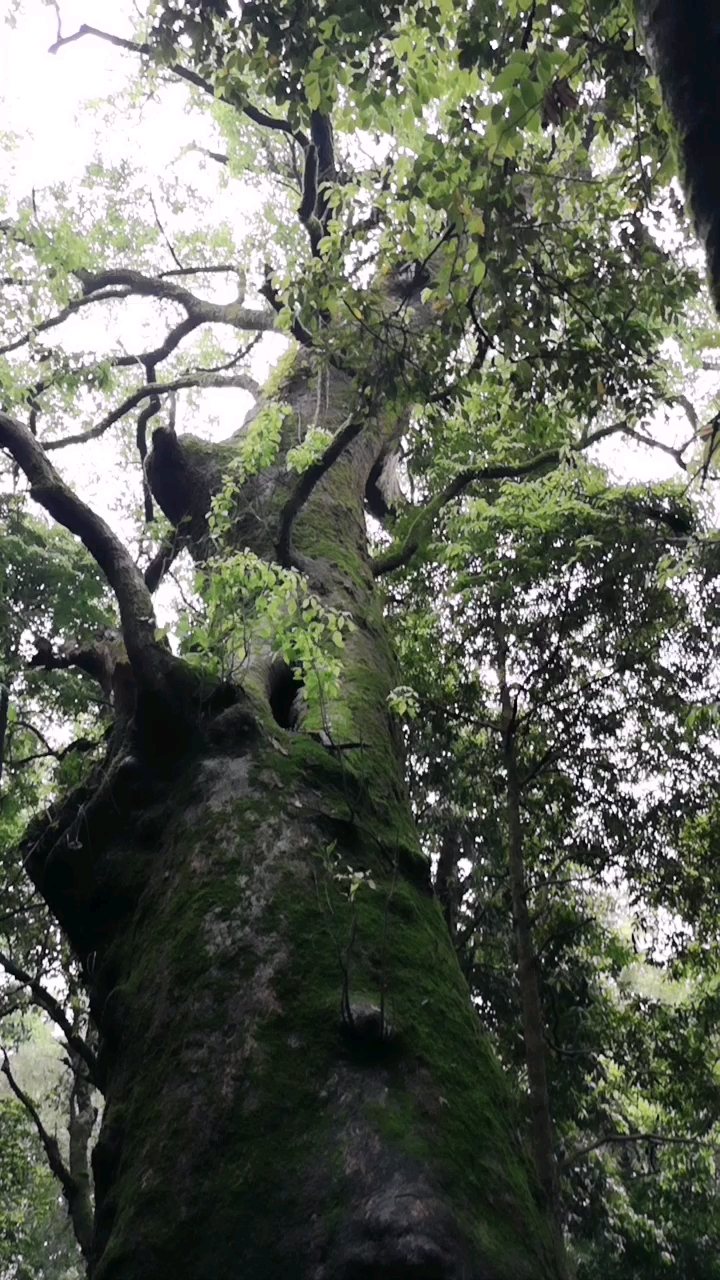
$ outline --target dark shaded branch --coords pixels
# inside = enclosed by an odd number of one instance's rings
[[[673,123],[682,179],[698,237],[705,250],[715,308],[720,310],[720,99],[717,88],[720,78],[720,33],[716,0],[695,0],[690,4],[677,0],[637,0],[637,17],[652,68],[659,79],[665,104]]]
[[[293,492],[284,507],[280,519],[280,530],[276,546],[276,552],[279,563],[286,568],[294,564],[292,549],[292,527],[297,516],[309,498],[317,484],[344,450],[362,430],[366,421],[360,416],[356,418],[351,416],[338,430],[318,461],[314,463],[301,474]]]
[[[453,889],[457,872],[457,865],[460,854],[460,842],[458,830],[454,825],[448,825],[443,831],[434,885],[435,893],[441,905],[451,938],[454,938],[455,929],[454,912],[454,898]]]
[[[48,51],[55,54],[61,47],[77,41],[87,35],[93,36],[114,46],[145,57],[154,62],[158,53],[147,43],[141,43],[125,39],[83,23],[76,32],[69,36],[58,38]],[[251,120],[262,127],[287,133],[302,145],[307,145],[308,137],[300,130],[296,130],[285,120],[269,115],[238,97],[227,98],[228,103],[244,114]],[[163,68],[179,78],[184,79],[213,98],[216,96],[213,84],[189,68],[174,62]]]
[[[131,666],[140,683],[151,689],[164,689],[166,676],[171,666],[177,665],[177,660],[156,639],[156,622],[151,597],[141,574],[127,550],[104,520],[94,512],[65,484],[28,428],[0,411],[0,447],[8,451],[29,480],[31,497],[62,525],[80,539],[103,571],[118,601],[125,645]]]
[[[138,417],[136,429],[136,443],[141,463],[144,506],[144,515],[147,523],[153,522],[154,514],[152,497],[149,487],[145,470],[145,463],[147,456],[147,423],[160,411],[161,403],[159,394],[155,391],[149,396],[147,405],[142,409]],[[145,369],[147,384],[155,385],[156,371],[153,362],[147,362]]]
[[[179,529],[174,529],[172,537],[164,540],[157,552],[146,568],[144,574],[144,579],[149,591],[154,592],[162,579],[174,562],[178,555],[185,545],[185,541],[182,537]]]
[[[720,1150],[717,1144],[709,1143],[706,1138],[700,1136],[694,1137],[670,1136],[654,1133],[637,1132],[628,1134],[606,1134],[594,1141],[566,1155],[560,1162],[563,1169],[577,1162],[585,1156],[606,1145],[624,1145],[640,1143],[646,1143],[650,1145],[662,1145],[703,1146],[715,1151]]]
[[[78,1036],[61,1005],[43,985],[0,951],[0,964],[10,976],[29,989],[33,1002],[44,1010],[56,1025],[62,1030],[68,1045],[83,1061],[87,1067],[90,1078],[93,1082],[97,1082],[97,1065],[95,1056],[82,1037]]]
[[[11,353],[29,342],[32,337],[62,324],[80,309],[92,303],[106,300],[123,299],[130,296],[130,290],[125,287],[120,289],[110,288],[100,291],[91,297],[85,296],[72,300],[57,314],[33,326],[18,338],[0,347],[0,355]]]
[[[62,1158],[57,1140],[48,1133],[31,1098],[18,1085],[11,1071],[7,1052],[2,1048],[3,1060],[0,1070],[6,1076],[10,1089],[22,1105],[33,1122],[43,1147],[51,1171],[60,1184],[67,1204],[77,1242],[85,1258],[90,1258],[91,1236],[87,1236],[83,1230],[77,1231],[74,1210],[78,1197],[79,1188],[72,1177]]]
[[[270,268],[266,263],[264,283],[259,290],[261,296],[266,298],[275,313],[282,311],[284,306],[283,302],[273,282]],[[303,346],[309,347],[313,345],[311,335],[295,317],[291,325],[292,336]]]
[[[184,151],[193,151],[203,155],[221,164],[226,165],[229,163],[229,156],[225,153],[216,152],[210,149],[201,146],[197,144],[190,144]]]
[[[1,789],[4,762],[5,758],[5,748],[7,729],[9,705],[9,691],[6,685],[2,684],[0,687],[0,787]]]
[[[402,545],[375,558],[373,562],[373,575],[378,577],[407,565],[418,551],[424,538],[429,532],[436,517],[443,508],[473,483],[520,479],[530,475],[537,475],[553,469],[559,464],[564,450],[556,449],[539,455],[525,463],[485,467],[469,467],[462,470],[446,485],[444,489],[419,510]],[[569,451],[580,452],[607,437],[625,430],[625,423],[619,423],[599,430],[589,435]]]
[[[150,383],[140,388],[129,396],[117,407],[109,413],[95,426],[84,432],[59,439],[43,441],[43,447],[47,452],[86,442],[98,438],[142,401],[148,397],[152,400],[162,394],[171,394],[179,390],[191,388],[237,388],[245,390],[254,395],[259,394],[259,386],[250,375],[238,374],[226,376],[199,374],[183,375],[168,383]]]
[[[151,191],[149,197],[156,225],[164,241],[172,259],[175,263],[177,269],[182,273],[183,267],[174,247],[170,240],[160,219],[156,204]]]

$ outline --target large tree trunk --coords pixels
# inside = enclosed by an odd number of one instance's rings
[[[243,687],[223,687],[193,711],[195,733],[183,734],[154,694],[138,703],[131,748],[118,749],[105,778],[61,806],[33,835],[27,867],[84,961],[102,1043],[100,1067],[108,1101],[95,1157],[96,1213],[93,1280],[362,1280],[540,1280],[558,1275],[553,1242],[515,1126],[513,1101],[468,997],[415,832],[403,779],[401,743],[386,710],[395,675],[367,553],[363,501],[368,477],[401,424],[371,411],[363,428],[300,504],[290,535],[281,528],[292,486],[281,461],[245,483],[237,521],[237,543],[272,559],[281,541],[328,606],[349,611],[356,627],[344,646],[341,695],[325,708],[322,728],[302,720],[290,730],[270,657],[260,653]],[[160,431],[150,472],[156,497],[202,555],[207,501],[233,449],[192,446]],[[356,387],[335,371],[319,396],[307,356],[300,352],[277,394],[292,407],[292,431],[314,419],[334,430],[357,410]]]
[[[699,238],[706,252],[710,285],[716,307],[720,312],[720,95],[717,90],[720,79],[720,10],[716,0],[636,0],[639,24],[645,40],[650,61],[660,81],[664,102],[673,122],[680,174]]]

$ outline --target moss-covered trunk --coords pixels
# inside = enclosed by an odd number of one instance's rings
[[[151,699],[139,702],[131,748],[118,752],[107,777],[63,808],[36,834],[28,866],[85,962],[102,1047],[100,1065],[108,1103],[94,1161],[97,1203],[92,1275],[95,1280],[371,1280],[541,1280],[557,1276],[553,1243],[517,1133],[512,1100],[468,996],[415,834],[403,780],[400,739],[387,714],[387,696],[395,677],[367,552],[363,505],[366,482],[399,425],[373,415],[298,505],[288,544],[323,602],[351,614],[354,624],[341,655],[340,693],[323,708],[321,727],[308,716],[285,728],[271,654],[262,654],[197,714],[198,732],[180,742]],[[155,440],[154,492],[202,555],[208,498],[234,445],[215,452],[160,432]],[[245,483],[236,517],[237,543],[273,559],[292,488],[281,458]],[[354,388],[335,374],[318,396],[309,366],[298,356],[279,389],[295,433],[316,418],[336,432],[353,411]]]

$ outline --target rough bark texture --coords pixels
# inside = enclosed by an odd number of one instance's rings
[[[680,173],[698,235],[706,252],[711,287],[716,307],[720,311],[720,92],[720,8],[715,0],[637,0],[638,18],[651,64],[660,81],[664,100],[675,127]]]
[[[28,869],[84,960],[101,1041],[99,1063],[108,1101],[95,1157],[96,1213],[93,1280],[205,1280],[234,1276],[267,1280],[547,1280],[558,1277],[553,1240],[516,1133],[513,1102],[470,1002],[412,825],[398,735],[387,715],[387,693],[396,681],[366,547],[363,499],[367,478],[399,427],[391,418],[370,418],[299,508],[292,530],[292,547],[326,605],[350,611],[356,628],[345,644],[341,696],[326,709],[326,746],[307,722],[290,732],[272,714],[273,669],[269,655],[253,667],[244,687],[223,687],[191,709],[197,732],[176,742],[173,727],[162,735],[163,705],[140,703],[132,739],[99,778],[45,819],[28,841]],[[202,556],[208,499],[236,445],[217,448],[157,435],[150,476],[156,498]],[[237,542],[272,560],[293,484],[281,460],[243,486],[236,524]],[[300,353],[289,362],[273,393],[292,408],[292,430],[317,420],[319,399],[308,357]],[[352,381],[333,371],[322,397],[321,425],[336,430],[356,409]],[[370,877],[351,898],[344,877],[349,868]]]

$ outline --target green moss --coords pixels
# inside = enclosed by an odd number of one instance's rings
[[[426,1169],[445,1195],[479,1259],[494,1261],[498,1280],[553,1277],[549,1237],[534,1199],[526,1162],[514,1142],[514,1105],[470,1002],[437,903],[405,873],[397,842],[413,840],[403,800],[396,798],[391,819],[387,791],[377,798],[374,757],[366,777],[351,773],[345,760],[306,736],[278,733],[279,750],[266,743],[251,761],[208,762],[222,784],[222,804],[209,799],[207,777],[191,770],[177,784],[174,827],[153,862],[151,880],[130,927],[116,942],[113,965],[126,975],[118,989],[122,1053],[111,1086],[110,1112],[122,1130],[121,1155],[113,1197],[119,1207],[97,1280],[110,1280],[114,1267],[130,1280],[189,1274],[204,1280],[235,1270],[258,1280],[300,1280],[309,1243],[303,1233],[313,1212],[326,1248],[358,1190],[344,1154],[355,1132],[377,1142],[388,1166]],[[377,1060],[362,1058],[344,1032],[341,1009],[344,987],[350,1001],[384,1002],[394,1032],[391,1052]],[[361,868],[372,878],[349,897],[347,874]]]

